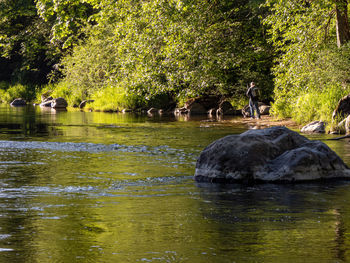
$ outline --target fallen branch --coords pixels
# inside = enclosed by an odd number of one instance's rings
[[[347,135],[335,138],[327,139],[328,140],[339,140],[343,139],[350,138],[350,134]]]

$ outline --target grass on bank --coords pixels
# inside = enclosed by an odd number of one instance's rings
[[[121,86],[107,86],[107,87],[95,90],[89,94],[86,90],[71,85],[63,81],[56,84],[48,84],[41,89],[41,92],[36,95],[36,101],[40,102],[41,98],[41,94],[51,94],[53,98],[62,97],[66,99],[69,106],[77,106],[84,100],[93,100],[94,102],[88,104],[87,108],[97,111],[120,111],[124,109],[129,109],[134,110],[142,108],[154,107],[161,108],[166,108],[169,103],[174,103],[168,94],[160,94],[146,98],[148,96],[131,93]]]
[[[281,96],[272,104],[272,115],[282,118],[290,117],[298,123],[301,124],[305,124],[312,121],[323,121],[327,123],[327,128],[328,130],[335,126],[342,119],[332,120],[332,115],[340,99],[350,93],[350,87],[345,88],[343,87],[333,86],[323,89],[322,91],[315,89],[308,90],[297,94]]]
[[[16,98],[22,98],[30,102],[40,102],[42,93],[50,93],[53,98],[61,97],[65,98],[70,106],[79,105],[82,100],[89,99],[95,100],[93,103],[89,103],[88,108],[93,110],[106,111],[119,111],[123,109],[135,109],[151,107],[164,108],[170,103],[174,103],[167,94],[160,94],[147,99],[146,101],[145,96],[134,94],[129,94],[125,88],[116,86],[109,86],[105,88],[94,91],[91,95],[87,95],[85,91],[71,85],[66,82],[60,82],[56,84],[49,84],[41,87],[18,84],[12,84],[5,82],[0,82],[0,100],[4,103],[9,103]],[[284,96],[279,96],[272,105],[272,115],[281,118],[290,117],[301,125],[312,121],[318,120],[327,122],[329,126],[335,126],[340,120],[332,120],[332,114],[340,99],[350,93],[350,85],[346,88],[337,86],[331,86],[322,90],[312,89],[296,94],[284,94]],[[245,101],[232,98],[230,101],[235,105],[245,106]]]

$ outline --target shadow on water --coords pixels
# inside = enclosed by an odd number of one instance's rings
[[[39,108],[29,105],[22,107],[12,107],[10,108],[4,105],[0,105],[0,114],[1,118],[0,129],[0,135],[9,136],[13,136],[19,139],[29,138],[33,136],[39,136],[58,135],[62,135],[62,133],[58,130],[49,122],[47,117],[43,118],[43,117],[37,113],[41,110]],[[52,115],[57,111],[50,109],[50,120]]]
[[[229,185],[202,183],[196,183],[202,199],[201,208],[203,217],[208,218],[219,233],[224,228],[231,233],[229,239],[225,234],[219,238],[220,246],[229,250],[232,256],[249,258],[252,253],[257,261],[268,259],[269,262],[278,262],[280,254],[285,256],[284,262],[292,262],[306,256],[312,257],[313,262],[330,260],[335,258],[339,260],[348,262],[350,258],[346,251],[350,243],[349,233],[350,229],[350,210],[348,204],[350,200],[350,181],[338,181],[327,183],[286,184],[261,184],[253,186],[248,186],[236,184]],[[250,251],[246,255],[242,254],[242,246]],[[236,248],[231,244],[237,244]],[[228,242],[231,246],[227,247]]]

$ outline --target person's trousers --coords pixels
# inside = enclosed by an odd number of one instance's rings
[[[249,100],[249,105],[250,109],[251,117],[254,118],[254,111],[256,111],[258,119],[259,117],[260,119],[260,113],[258,105],[258,101]]]

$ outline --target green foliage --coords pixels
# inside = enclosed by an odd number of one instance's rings
[[[101,37],[92,38],[84,44],[77,46],[74,50],[73,54],[65,57],[62,62],[63,68],[62,72],[65,76],[65,82],[75,87],[74,93],[83,100],[89,97],[96,91],[109,85],[111,72],[113,72],[116,64],[117,57],[115,53],[116,48],[112,45],[105,42],[105,39],[108,39],[108,32],[101,32]]]
[[[69,106],[79,105],[82,100],[81,94],[79,93],[79,89],[78,89],[71,84],[63,81],[53,85],[50,85],[50,90],[52,90],[51,96],[54,98],[62,97],[66,99],[68,103]]]
[[[92,96],[94,100],[90,107],[96,110],[107,111],[119,111],[123,109],[135,109],[140,107],[145,104],[144,98],[135,94],[129,94],[126,90],[120,87],[109,86],[105,88],[95,92]]]
[[[35,5],[32,0],[2,0],[0,3],[0,57],[1,55],[0,63],[1,77],[7,81],[25,84],[32,86],[47,82],[46,76],[52,69],[53,65],[57,63],[60,54],[57,48],[49,43],[50,29],[50,24],[46,23],[38,17]]]
[[[53,84],[48,84],[43,86],[37,91],[35,101],[40,104],[42,98],[41,97],[44,93],[48,96],[52,96],[54,98],[62,97],[66,99],[68,103],[69,106],[79,105],[82,100],[80,94],[76,92],[78,89],[74,87],[70,84],[66,82],[62,81],[61,82]]]
[[[91,5],[87,1],[75,0],[35,0],[38,14],[45,22],[49,22],[52,26],[51,31],[50,41],[63,48],[64,49],[72,47],[76,43],[83,37],[81,29],[85,27],[90,16],[95,12]]]
[[[35,87],[28,86],[20,84],[19,83],[11,85],[8,83],[4,82],[0,82],[0,94],[1,102],[8,103],[12,102],[14,99],[19,98],[25,99],[27,101],[32,101],[35,97]]]
[[[267,10],[257,5],[263,1],[220,1],[213,3],[205,1],[137,1],[133,0],[117,1],[88,1],[94,8],[101,10],[91,18],[97,24],[85,29],[84,34],[90,37],[85,42],[74,48],[73,53],[62,61],[66,81],[81,89],[82,96],[91,96],[95,91],[108,86],[122,86],[130,94],[137,94],[152,97],[157,94],[173,93],[182,96],[191,97],[206,93],[233,96],[244,96],[247,83],[254,79],[263,89],[265,97],[270,97],[272,90],[272,79],[270,73],[273,52],[270,46],[266,42],[264,35],[264,30],[260,23],[260,16],[264,15]]]
[[[309,122],[315,120],[320,120],[325,121],[328,123],[332,123],[332,119],[331,117],[335,107],[340,99],[345,95],[350,94],[350,88],[346,89],[342,89],[341,87],[336,86],[325,89],[321,92],[317,89],[306,92],[298,96],[290,114],[292,118],[300,123],[304,123]]]
[[[350,90],[350,44],[337,48],[336,41],[335,0],[314,1],[274,0],[226,0],[218,1],[152,0],[148,1],[132,0],[2,0],[0,4],[0,78],[19,85],[10,87],[0,86],[0,90],[3,100],[18,97],[32,98],[39,90],[33,85],[22,85],[47,83],[48,75],[53,82],[63,76],[59,83],[51,84],[44,87],[41,92],[52,90],[53,97],[65,97],[71,106],[77,105],[84,99],[95,98],[94,109],[115,110],[125,108],[156,107],[163,108],[174,101],[183,102],[188,98],[203,95],[222,95],[230,99],[239,108],[248,101],[245,96],[246,86],[252,79],[259,86],[263,100],[270,99],[274,91],[273,114],[283,117],[293,117],[302,123],[316,118],[327,120],[340,97]]]
[[[169,94],[179,94],[178,99],[206,94],[221,94],[227,96],[244,97],[246,84],[254,79],[263,90],[263,97],[270,97],[272,90],[272,77],[270,73],[273,55],[273,49],[266,41],[264,28],[261,23],[261,17],[264,17],[268,10],[259,6],[264,0],[244,1],[208,1],[160,0],[154,1],[126,0],[121,1],[107,0],[5,0],[0,2],[0,46],[1,54],[0,65],[1,77],[10,81],[24,84],[28,83],[45,84],[48,80],[55,81],[63,74],[64,82],[54,87],[55,92],[68,95],[72,104],[88,98],[108,87],[119,87],[131,96],[144,97],[145,104],[162,105],[161,100],[167,100]]]
[[[270,0],[265,3],[273,12],[265,19],[265,23],[270,27],[269,32],[271,40],[279,53],[273,71],[275,78],[275,100],[272,111],[276,115],[282,117],[292,117],[301,122],[305,122],[317,119],[330,120],[332,112],[338,101],[349,89],[350,59],[350,46],[346,45],[338,50],[336,43],[334,8],[334,1],[294,1],[288,0],[284,1]]]

